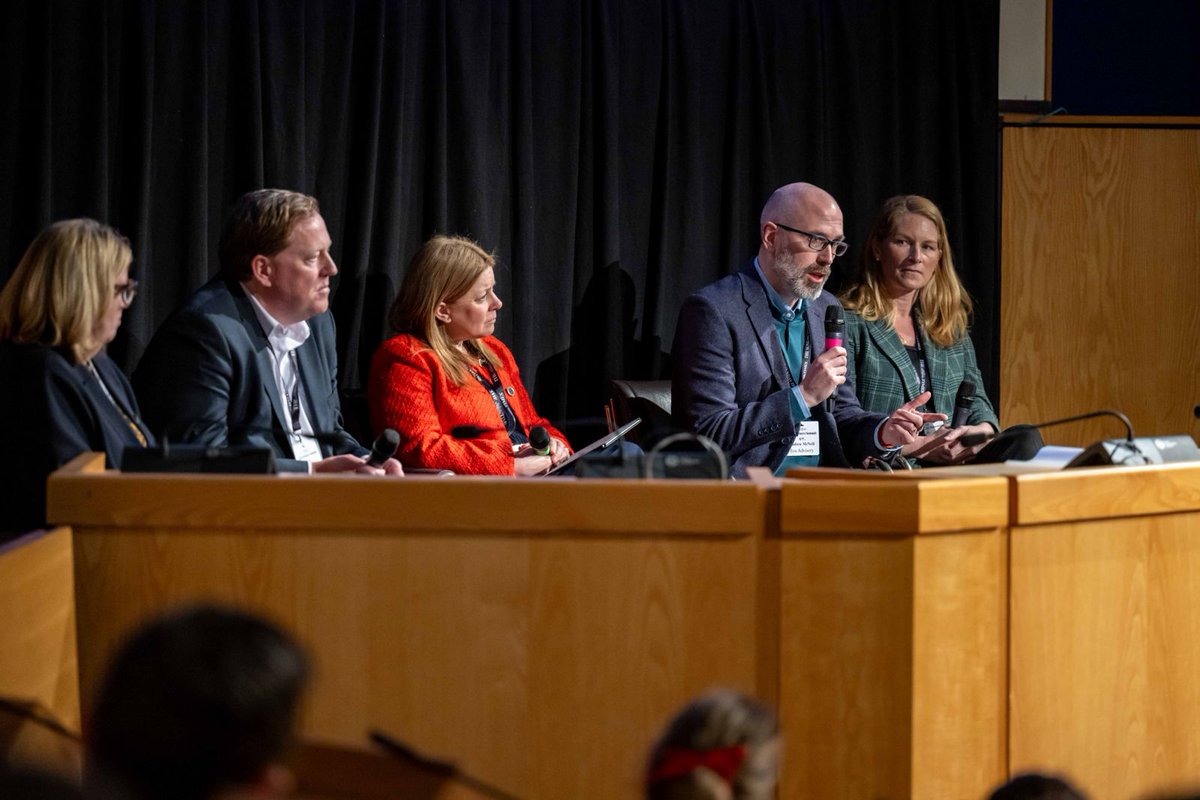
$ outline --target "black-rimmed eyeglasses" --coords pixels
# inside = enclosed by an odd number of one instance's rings
[[[833,240],[819,234],[798,229],[775,221],[774,224],[780,228],[807,237],[807,245],[811,251],[821,252],[828,247],[832,247],[834,256],[839,257],[845,254],[849,245],[845,240]]]
[[[137,280],[130,279],[125,283],[116,285],[115,290],[115,296],[127,307],[131,305],[137,294],[139,284]]]

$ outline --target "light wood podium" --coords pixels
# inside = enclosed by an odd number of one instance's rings
[[[637,797],[645,751],[666,718],[687,699],[717,683],[752,692],[779,709],[785,747],[780,798],[978,798],[1012,773],[1034,768],[1066,772],[1097,799],[1128,798],[1200,778],[1200,465],[1101,469],[999,477],[931,470],[902,477],[830,472],[761,483],[402,479],[119,475],[95,471],[100,462],[83,456],[50,479],[50,519],[74,527],[81,695],[86,705],[108,652],[135,622],[177,602],[217,598],[269,614],[296,632],[316,653],[319,671],[304,721],[308,739],[364,752],[367,728],[377,727],[425,753],[455,760],[464,770],[523,799]]]
[[[78,777],[81,768],[80,717],[71,531],[61,528],[34,532],[0,545],[0,762],[31,763],[46,769]]]
[[[1137,797],[1172,786],[1200,787],[1200,464],[1092,469],[1012,477],[1010,668],[1011,682],[1010,769],[1052,768],[1066,771],[1097,800]]]
[[[1006,634],[1008,486],[1005,479],[909,480],[861,471],[843,479],[784,480],[780,500],[781,558],[779,564],[781,637],[779,707],[785,743],[781,798],[979,798],[1006,777]]]
[[[1003,466],[920,471],[879,479],[859,472],[851,478],[785,482],[781,503],[783,640],[779,709],[790,738],[782,797],[984,797],[988,785],[1029,770],[1066,773],[1096,800],[1120,800],[1200,786],[1200,463],[1154,467],[1099,468],[1024,475]]]
[[[311,740],[365,750],[368,728],[378,728],[423,753],[455,761],[465,771],[522,799],[638,797],[645,754],[664,721],[688,699],[716,684],[760,695],[776,671],[772,605],[759,597],[766,492],[755,485],[726,482],[526,480],[495,478],[384,478],[348,475],[307,476],[124,475],[98,470],[103,460],[83,455],[49,479],[49,517],[74,529],[81,694],[86,708],[107,658],[120,639],[136,622],[177,602],[220,600],[266,613],[295,632],[316,656],[317,676],[306,707],[304,733]]]

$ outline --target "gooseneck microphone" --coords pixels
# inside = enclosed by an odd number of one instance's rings
[[[846,325],[842,307],[834,305],[827,309],[824,322],[825,328],[825,350],[842,346],[845,336]],[[835,408],[836,385],[834,391],[825,401],[825,410],[832,414]]]
[[[1020,431],[1045,428],[1102,416],[1113,416],[1122,422],[1126,430],[1126,439],[1131,445],[1135,439],[1131,422],[1123,413],[1109,409],[1103,409],[1096,411],[1031,425],[1027,424],[1014,425],[997,434],[990,432],[969,434],[962,437],[961,442],[964,446],[970,447],[992,439],[1015,435]]]
[[[545,427],[541,426],[535,426],[530,430],[529,437],[529,444],[538,456],[546,456],[550,454],[551,446],[551,439]]]
[[[964,426],[967,422],[975,397],[976,386],[971,380],[964,380],[960,385],[956,397],[950,428],[958,428]]]
[[[371,451],[366,463],[373,467],[381,467],[389,459],[393,457],[400,443],[400,436],[396,430],[388,428],[383,431],[375,440],[372,446]]]

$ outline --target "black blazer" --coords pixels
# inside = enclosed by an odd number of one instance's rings
[[[134,384],[150,429],[172,442],[205,444],[209,446],[246,445],[273,448],[281,471],[307,471],[307,463],[294,459],[289,437],[290,423],[276,383],[269,341],[241,284],[217,277],[201,288],[156,331],[134,374]],[[332,314],[327,311],[308,320],[312,336],[296,351],[308,410],[314,430],[322,434],[321,450],[324,456],[349,453],[364,456],[370,454],[343,427],[337,384],[336,334]]]
[[[0,396],[0,417],[7,428],[4,440],[8,446],[0,465],[0,530],[10,532],[36,529],[46,526],[46,479],[51,472],[83,451],[104,452],[109,468],[119,468],[124,447],[141,445],[125,416],[116,409],[87,367],[75,363],[67,351],[36,344],[9,343],[0,344],[0,374],[5,384]],[[154,442],[148,430],[139,420],[139,409],[130,384],[119,368],[103,353],[91,359],[118,405],[139,428],[149,444]]]

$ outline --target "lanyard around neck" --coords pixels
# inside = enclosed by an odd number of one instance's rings
[[[525,444],[528,439],[505,395],[506,391],[495,368],[486,358],[481,358],[480,363],[487,371],[487,378],[476,369],[469,370],[488,392],[494,403],[511,441],[515,444]]]

